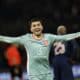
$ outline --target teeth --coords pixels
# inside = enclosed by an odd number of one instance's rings
[[[39,31],[41,30],[37,30],[35,31]]]

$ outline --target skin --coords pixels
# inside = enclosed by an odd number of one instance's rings
[[[60,25],[57,29],[57,34],[59,35],[63,35],[67,33],[66,27],[64,25]]]
[[[40,21],[35,21],[31,23],[31,28],[30,29],[34,38],[37,39],[42,39],[43,37],[43,32],[42,34],[43,30],[43,27]]]

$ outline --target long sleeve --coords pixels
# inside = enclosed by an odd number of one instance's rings
[[[0,36],[0,41],[6,42],[9,43],[21,43],[21,45],[24,41],[22,40],[27,39],[27,35],[22,35],[24,36],[14,37],[4,36]]]
[[[52,42],[56,40],[62,40],[67,41],[80,37],[80,32],[75,33],[63,35],[51,35],[50,33],[50,38]]]
[[[76,32],[78,33],[66,34],[68,35],[63,35],[62,38],[67,41],[70,40],[80,37],[80,32]]]
[[[4,36],[0,36],[0,41],[7,42],[8,43],[12,43],[20,40],[18,39],[21,37],[12,37]]]

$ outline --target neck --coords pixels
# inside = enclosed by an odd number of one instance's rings
[[[32,34],[33,38],[37,40],[41,40],[43,38],[43,34],[37,35]]]

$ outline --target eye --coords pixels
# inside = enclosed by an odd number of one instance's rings
[[[37,26],[40,26],[40,24],[37,24]]]
[[[36,27],[36,25],[33,25],[33,27]]]

